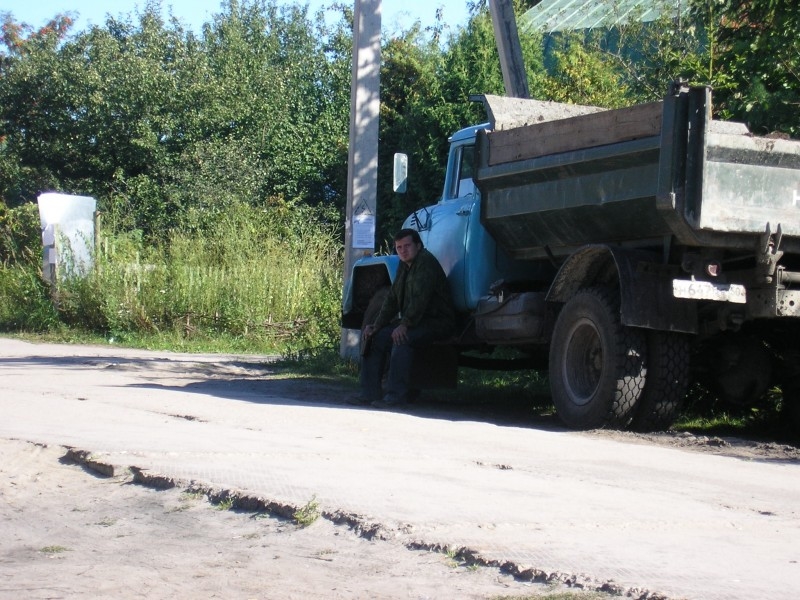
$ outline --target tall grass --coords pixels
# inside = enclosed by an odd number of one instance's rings
[[[48,288],[41,278],[39,264],[25,263],[0,265],[0,331],[47,331],[57,326],[59,322],[59,318],[48,294]]]
[[[53,296],[59,320],[68,326],[126,340],[146,338],[160,339],[163,347],[185,348],[198,341],[224,338],[240,349],[273,352],[336,344],[338,340],[342,279],[342,250],[335,222],[319,209],[282,205],[264,210],[240,206],[205,231],[175,231],[159,244],[148,243],[137,233],[111,235],[101,231],[95,254],[95,267],[87,276],[68,276],[60,281]],[[0,324],[10,325],[12,319],[0,312]]]

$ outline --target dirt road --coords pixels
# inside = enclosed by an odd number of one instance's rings
[[[347,389],[279,377],[257,359],[36,344],[0,338],[0,566],[0,598],[98,597],[355,598],[481,598],[540,594],[568,584],[640,598],[794,598],[800,575],[799,535],[800,467],[796,447],[735,444],[729,441],[572,432],[423,402],[402,413],[346,406]],[[310,504],[322,515],[306,529],[280,518]]]

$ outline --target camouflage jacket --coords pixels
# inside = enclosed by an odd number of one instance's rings
[[[377,330],[399,318],[399,324],[405,324],[408,328],[425,327],[442,337],[453,335],[455,326],[455,314],[449,287],[444,271],[435,257],[427,250],[422,248],[410,266],[400,262],[395,280],[374,324]]]

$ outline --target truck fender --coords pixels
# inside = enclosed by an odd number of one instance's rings
[[[361,258],[354,264],[349,281],[345,288],[343,297],[341,322],[343,328],[354,329],[360,329],[364,314],[371,299],[377,290],[392,284],[396,276],[398,266],[400,261],[398,255],[382,255]]]
[[[617,287],[620,294],[621,321],[624,325],[666,331],[697,333],[698,327],[697,307],[694,302],[673,298],[672,287],[673,274],[663,263],[659,254],[644,251],[607,245],[589,245],[581,248],[568,257],[560,267],[548,292],[546,300],[551,303],[564,303],[581,289],[597,285]]]

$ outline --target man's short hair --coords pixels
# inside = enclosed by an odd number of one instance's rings
[[[412,237],[412,242],[421,246],[423,245],[418,231],[410,228],[403,228],[394,236],[393,240],[395,242],[407,237]]]

